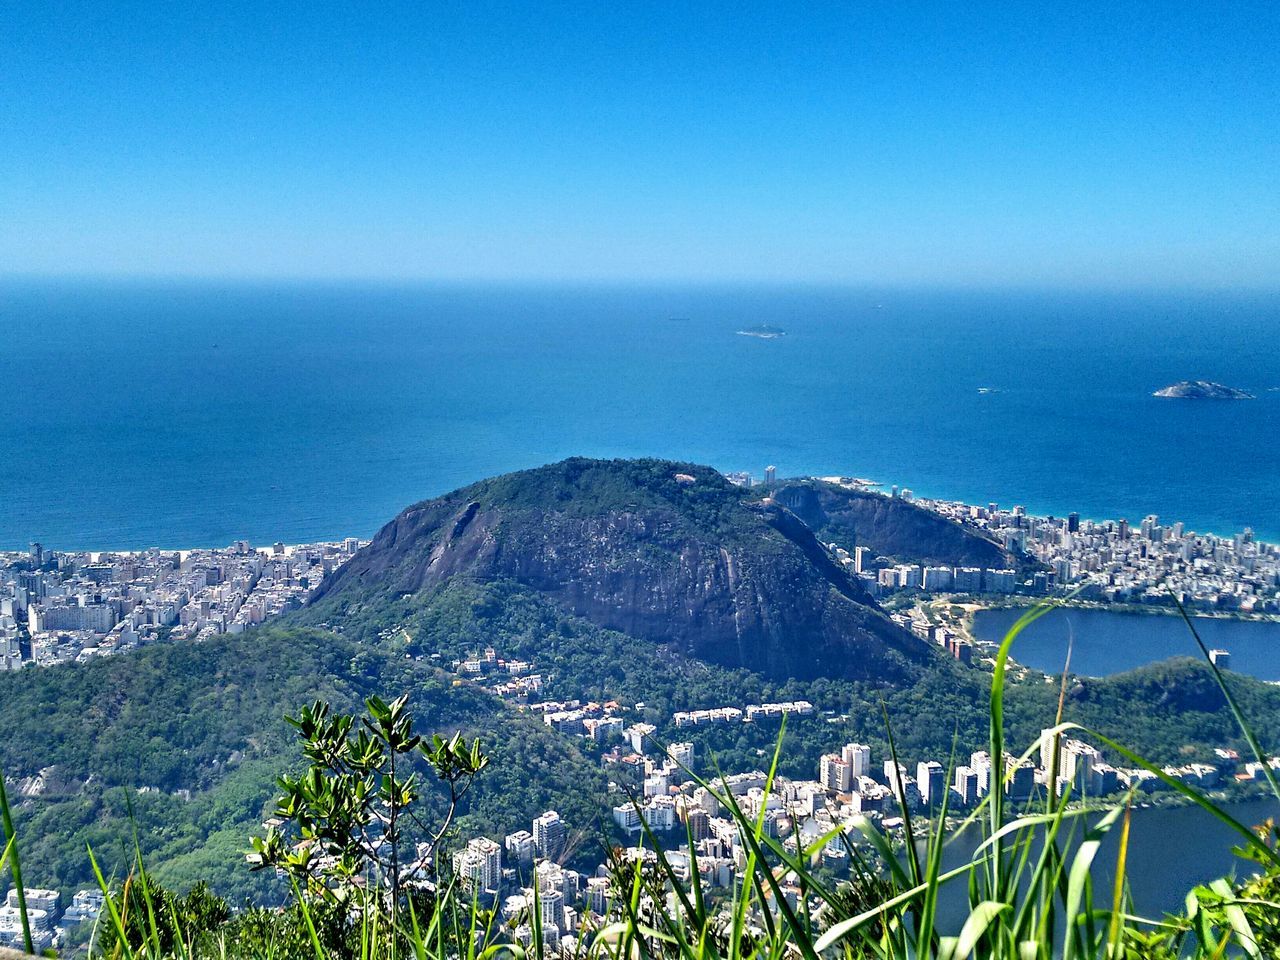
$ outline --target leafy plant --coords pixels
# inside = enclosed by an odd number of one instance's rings
[[[478,739],[466,743],[461,736],[425,738],[414,732],[406,695],[388,703],[375,696],[366,701],[367,717],[335,713],[319,700],[287,720],[297,729],[308,768],[299,775],[280,777],[281,794],[265,835],[251,838],[253,869],[273,868],[284,873],[302,894],[333,905],[349,901],[362,891],[384,895],[394,918],[400,907],[406,880],[434,880],[438,860],[436,852],[475,776],[489,764]],[[449,806],[443,820],[434,829],[425,825],[420,812],[422,767],[428,768],[449,788]],[[424,853],[415,859],[405,859],[406,839],[415,827]]]

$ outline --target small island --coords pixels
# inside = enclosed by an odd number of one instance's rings
[[[1253,395],[1245,391],[1214,382],[1199,380],[1193,381],[1181,381],[1154,392],[1153,396],[1164,398],[1191,399],[1230,400],[1254,399]]]
[[[786,332],[779,328],[772,326],[763,324],[736,331],[738,335],[758,338],[761,339],[777,339],[785,336]]]

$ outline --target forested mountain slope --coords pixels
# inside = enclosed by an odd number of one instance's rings
[[[749,667],[774,678],[831,676],[908,681],[931,659],[931,650],[890,621],[795,515],[775,501],[734,486],[710,468],[659,460],[605,461],[575,459],[482,482],[405,510],[326,584],[314,607],[316,616],[349,624],[379,618],[414,596],[425,596],[457,579],[481,582],[514,581],[593,623],[648,642],[666,644],[687,655],[729,667]]]
[[[930,564],[999,568],[1016,566],[1018,559],[991,540],[970,528],[905,500],[871,492],[853,490],[815,479],[785,481],[773,496],[802,520],[825,542],[834,542],[850,550],[855,546],[867,546],[878,555],[902,561]]]

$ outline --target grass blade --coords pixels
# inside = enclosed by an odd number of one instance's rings
[[[1121,938],[1123,927],[1122,913],[1132,810],[1132,792],[1126,799],[1114,881],[1112,911],[1108,941],[1108,957],[1112,960],[1118,960],[1121,955]]]
[[[32,937],[26,904],[25,889],[13,822],[2,770],[0,773],[0,821],[2,821],[6,846],[6,855],[12,871],[20,915],[25,951],[29,954],[34,953]]]
[[[1262,769],[1274,796],[1280,801],[1280,784],[1252,728],[1229,690],[1221,671],[1213,659],[1207,646],[1201,637],[1191,618],[1175,593],[1170,589],[1170,594],[1182,618],[1202,652],[1233,715],[1257,762],[1261,763]]]

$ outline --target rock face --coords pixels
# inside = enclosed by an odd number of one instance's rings
[[[1253,395],[1241,390],[1211,381],[1197,380],[1193,381],[1181,381],[1154,392],[1153,396],[1164,398],[1193,399],[1254,399]]]
[[[781,504],[735,487],[710,468],[655,460],[610,462],[574,459],[546,467],[504,476],[410,507],[381,530],[370,545],[324,583],[316,602],[337,612],[350,605],[389,602],[410,594],[427,596],[456,577],[518,582],[595,624],[649,642],[668,643],[685,654],[727,666],[751,668],[775,678],[828,676],[905,680],[932,655],[928,646],[894,624],[828,554],[805,523]]]
[[[1015,566],[1018,561],[993,541],[953,521],[903,500],[869,492],[852,490],[818,480],[802,480],[785,483],[775,494],[776,499],[799,517],[823,540],[851,549],[855,546],[867,546],[878,555],[916,563],[998,568]]]

